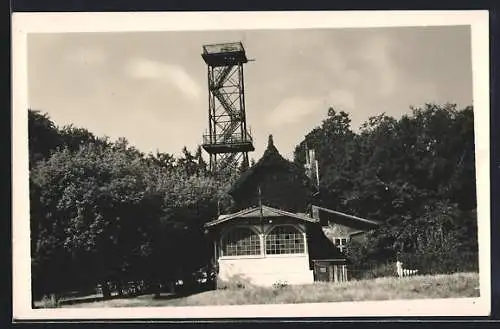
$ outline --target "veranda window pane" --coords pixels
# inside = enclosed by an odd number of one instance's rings
[[[223,256],[237,256],[256,255],[260,255],[260,238],[255,232],[248,228],[235,228],[225,234],[222,243]]]
[[[303,234],[293,226],[278,226],[270,231],[266,237],[266,254],[291,254],[304,253],[305,251],[304,247]]]

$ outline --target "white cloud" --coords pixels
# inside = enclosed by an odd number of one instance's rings
[[[268,126],[273,127],[279,126],[283,124],[291,124],[296,123],[307,117],[316,111],[321,104],[321,99],[312,97],[303,97],[295,96],[284,100],[274,109],[268,114],[266,119]]]
[[[145,79],[162,81],[175,86],[188,97],[199,97],[201,93],[201,88],[185,71],[181,66],[168,64],[143,58],[137,58],[129,61],[128,65],[126,67],[126,73],[130,76],[137,79]]]

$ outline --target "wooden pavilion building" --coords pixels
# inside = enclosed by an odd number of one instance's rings
[[[234,201],[234,211],[229,214],[224,214],[205,224],[213,239],[214,257],[218,270],[218,280],[224,281],[239,280],[258,285],[267,286],[281,282],[289,284],[305,284],[317,281],[330,281],[339,282],[348,280],[347,264],[348,260],[344,254],[346,242],[352,237],[374,229],[378,226],[377,222],[353,216],[315,205],[315,188],[303,169],[282,157],[274,145],[270,135],[268,145],[261,159],[244,173],[231,189],[230,193]]]

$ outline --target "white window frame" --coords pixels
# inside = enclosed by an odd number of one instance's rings
[[[222,232],[219,243],[220,246],[219,251],[219,259],[246,258],[260,258],[263,256],[262,251],[262,247],[263,243],[262,238],[262,234],[255,229],[254,227],[245,225],[239,225],[232,227],[228,228]],[[225,242],[228,235],[235,231],[240,230],[238,229],[243,229],[248,230],[255,234],[258,238],[259,248],[258,247],[259,252],[255,254],[235,255],[227,255],[225,249],[226,245]]]
[[[349,242],[349,237],[345,236],[337,236],[332,239],[334,245],[342,252],[343,252],[346,250],[348,242]],[[336,243],[338,239],[340,243]],[[345,243],[342,243],[343,242]]]
[[[278,257],[289,256],[287,257],[294,256],[301,256],[307,254],[307,241],[305,232],[299,227],[293,224],[277,224],[279,225],[274,225],[268,229],[264,236],[264,240],[263,249],[265,257]],[[290,227],[294,229],[300,235],[302,243],[302,252],[288,253],[268,253],[267,244],[268,238],[274,230],[281,228],[282,227]]]

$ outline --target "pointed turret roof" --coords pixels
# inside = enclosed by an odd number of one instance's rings
[[[263,170],[274,168],[282,168],[285,170],[300,172],[302,173],[303,171],[301,167],[298,166],[294,163],[286,159],[281,155],[276,147],[275,147],[272,134],[268,138],[268,143],[267,147],[262,156],[254,165],[244,172],[241,176],[235,183],[232,187],[228,193],[233,194],[238,190],[242,189],[246,184],[254,178],[257,173]],[[304,181],[309,181],[307,176],[303,173]]]

